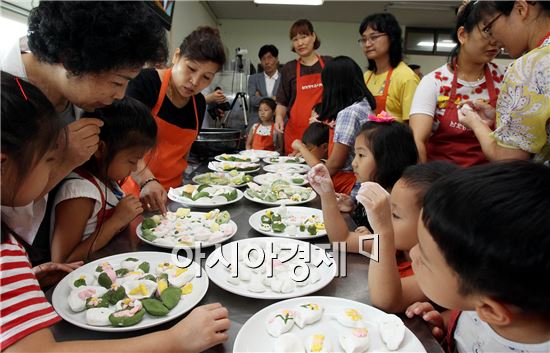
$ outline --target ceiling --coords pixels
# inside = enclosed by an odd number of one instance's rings
[[[325,0],[324,4],[320,6],[263,5],[257,5],[251,1],[207,1],[203,2],[211,11],[214,16],[219,19],[244,19],[287,20],[291,21],[301,18],[307,18],[313,22],[318,21],[346,22],[359,23],[363,18],[372,13],[383,12],[387,11],[395,15],[401,25],[410,26],[450,28],[454,25],[456,7],[460,5],[461,1],[364,1],[353,1]]]

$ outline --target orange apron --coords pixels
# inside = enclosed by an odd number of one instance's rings
[[[336,192],[345,194],[349,195],[351,192],[356,182],[356,177],[353,172],[345,171],[340,171],[335,174],[331,176],[332,181]],[[329,159],[332,152],[334,145],[334,128],[329,128],[329,134],[328,151]]]
[[[176,187],[182,185],[182,176],[188,164],[185,158],[189,152],[193,143],[198,135],[199,125],[199,120],[195,97],[191,97],[193,102],[195,117],[195,129],[183,129],[169,123],[162,119],[157,115],[163,103],[171,76],[171,69],[167,69],[163,77],[162,83],[157,102],[151,112],[157,124],[157,144],[155,148],[144,157],[146,165],[167,191],[171,187]],[[140,186],[131,178],[127,178],[127,180],[123,185],[123,190],[128,194],[133,194],[139,197],[140,193]]]
[[[258,128],[262,125],[259,122],[254,129],[253,132],[252,150],[258,150],[275,151],[274,140],[274,124],[271,124],[271,131],[270,135],[266,136],[258,135],[257,132]]]
[[[393,72],[393,68],[391,68],[388,73],[385,80],[384,89],[383,94],[380,96],[375,96],[376,106],[375,113],[376,115],[380,113],[384,110],[386,110],[386,103],[390,84],[390,80]],[[368,83],[372,77],[373,73],[372,70],[366,82],[367,86],[369,84]]]
[[[321,79],[321,73],[312,74],[303,76],[300,75],[301,64],[298,58],[296,68],[296,97],[290,111],[289,119],[285,127],[284,134],[284,150],[287,154],[292,152],[292,142],[297,139],[301,139],[304,131],[309,125],[309,121],[313,107],[318,103],[322,101],[323,87]],[[324,62],[320,56],[317,56],[322,69],[324,67]]]

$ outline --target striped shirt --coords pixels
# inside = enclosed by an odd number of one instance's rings
[[[0,243],[0,256],[1,260],[0,267],[0,350],[4,350],[11,345],[28,335],[43,328],[48,327],[61,320],[50,304],[46,299],[32,270],[30,262],[24,249],[16,240],[11,237],[9,241]]]

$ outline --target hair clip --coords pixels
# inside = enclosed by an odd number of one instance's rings
[[[22,86],[18,77],[15,77],[15,80],[17,83],[24,98],[28,101],[28,98]]]
[[[379,114],[375,115],[372,114],[368,116],[368,119],[371,121],[379,123],[390,123],[396,121],[396,118],[390,115],[385,111],[381,111]]]

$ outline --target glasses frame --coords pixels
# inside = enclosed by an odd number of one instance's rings
[[[502,13],[497,14],[494,18],[481,28],[480,27],[480,31],[482,35],[485,39],[493,39],[492,28],[492,27],[497,20],[504,14]]]
[[[373,34],[365,38],[359,38],[357,41],[357,42],[361,47],[365,47],[367,44],[369,42],[374,44],[380,38],[389,35],[386,33],[376,33],[378,34]]]

